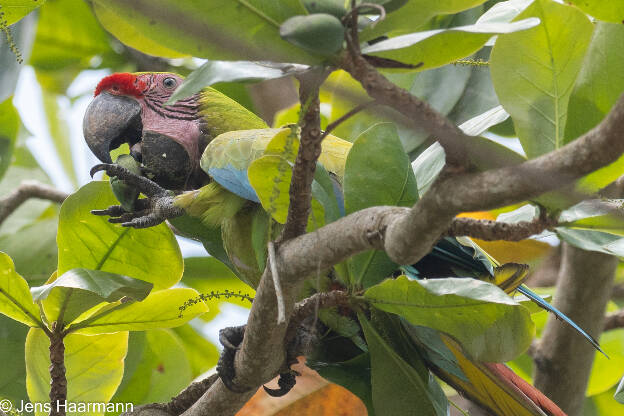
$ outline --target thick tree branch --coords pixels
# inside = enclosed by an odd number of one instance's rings
[[[588,380],[595,353],[593,347],[574,330],[551,315],[548,320],[543,336],[534,352],[535,372],[535,386],[556,403],[570,416],[577,416],[581,414]],[[585,251],[566,244],[563,248],[563,254],[554,305],[597,339],[604,328],[604,312],[610,297],[611,289],[617,263],[617,258],[602,253]]]
[[[28,180],[22,182],[15,190],[0,199],[0,224],[23,203],[32,198],[42,199],[60,203],[64,201],[69,194],[58,190],[48,185],[36,181]]]
[[[529,238],[533,235],[539,234],[545,230],[557,225],[557,220],[553,218],[543,216],[532,221],[525,221],[514,223],[509,223],[486,220],[480,220],[471,218],[461,217],[453,219],[450,227],[446,235],[451,236],[467,236],[488,241],[504,240],[509,241],[518,241]]]

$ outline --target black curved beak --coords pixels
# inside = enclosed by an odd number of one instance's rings
[[[131,147],[141,139],[142,130],[141,115],[141,105],[135,100],[128,97],[112,95],[106,92],[102,92],[88,105],[83,121],[83,132],[86,142],[91,150],[99,160],[105,163],[113,163],[109,152],[124,143],[128,143]]]

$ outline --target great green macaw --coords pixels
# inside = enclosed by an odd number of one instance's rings
[[[267,240],[276,238],[279,224],[272,228],[266,225],[272,222],[248,176],[248,169],[253,162],[268,152],[269,143],[280,135],[296,134],[295,127],[271,129],[258,117],[233,100],[209,87],[190,97],[166,106],[173,92],[183,81],[183,77],[170,73],[121,73],[108,76],[99,83],[84,119],[84,136],[91,150],[104,163],[93,168],[92,173],[102,170],[136,187],[149,198],[136,200],[135,212],[128,212],[121,206],[113,206],[93,213],[112,216],[109,221],[136,228],[148,227],[181,215],[170,222],[184,233],[202,237],[209,252],[232,266],[244,281],[255,287],[264,266],[264,251]],[[467,358],[450,340],[448,346],[461,364],[469,380],[455,380],[452,375],[439,374],[449,383],[475,401],[492,410],[523,408],[525,413],[504,413],[500,414],[563,415],[561,411],[538,391],[510,374],[510,370],[492,364],[476,363]],[[415,265],[405,267],[402,272],[413,277],[436,277],[435,269],[442,276],[449,270],[452,275],[468,276],[490,280],[509,293],[517,289],[572,325],[598,348],[597,343],[570,320],[521,284],[526,274],[526,266],[511,264],[493,268],[487,261],[474,260],[477,249],[467,248],[453,239],[444,239],[436,246],[431,254]],[[320,163],[330,175],[330,185],[325,184],[326,194],[332,194],[339,209],[341,204],[340,184],[351,143],[330,135],[324,139]],[[131,156],[142,164],[143,176],[134,175],[111,161],[110,150],[128,142]],[[495,386],[501,390],[501,394],[488,394],[485,390]],[[550,411],[540,407],[540,401],[552,405]],[[215,239],[220,240],[214,244],[205,240]],[[266,234],[272,229],[273,235]]]

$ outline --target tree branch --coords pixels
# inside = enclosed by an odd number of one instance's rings
[[[535,374],[535,386],[556,403],[570,416],[581,415],[587,385],[595,353],[594,348],[569,326],[550,315],[543,336],[534,352]],[[604,328],[604,313],[611,294],[611,288],[617,264],[617,258],[603,253],[585,251],[564,243],[562,262],[556,292],[554,296],[554,305],[597,339]]]
[[[376,70],[359,52],[359,48],[349,48],[350,53],[344,56],[340,66],[362,85],[370,97],[385,105],[394,109],[406,116],[417,128],[422,129],[435,136],[445,150],[447,163],[451,167],[458,171],[467,170],[469,163],[465,149],[469,137],[448,119],[434,109],[426,102],[419,99],[405,90],[395,85]],[[347,38],[348,45],[355,41]]]
[[[462,217],[454,218],[446,235],[450,236],[467,236],[487,241],[505,240],[508,241],[520,241],[542,232],[557,225],[557,220],[546,216],[543,216],[532,221],[525,221],[514,223],[509,223],[486,220],[481,220],[470,218]]]
[[[302,115],[300,123],[301,129],[301,135],[298,153],[292,172],[292,178],[289,191],[290,201],[286,223],[280,240],[288,240],[304,233],[306,228],[311,206],[311,187],[316,167],[316,163],[321,153],[321,142],[323,138],[320,127],[319,90],[321,84],[327,76],[325,68],[317,68],[298,76],[300,83],[299,94],[300,98]]]
[[[607,314],[604,320],[604,326],[603,331],[608,331],[610,330],[624,328],[624,309],[620,309],[619,311]]]
[[[31,198],[35,198],[47,200],[54,202],[62,203],[67,198],[69,194],[58,190],[48,185],[36,181],[26,180],[21,183],[17,188],[7,195],[0,199],[0,224],[23,203]]]

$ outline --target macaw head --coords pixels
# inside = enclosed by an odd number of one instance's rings
[[[202,130],[199,97],[199,93],[170,105],[165,105],[175,90],[184,81],[181,76],[171,73],[116,73],[102,79],[95,90],[94,98],[87,109],[83,122],[83,131],[86,142],[93,153],[104,163],[112,163],[110,152],[124,143],[128,143],[131,155],[144,166],[148,174],[157,182],[164,186],[178,188],[186,186],[190,177],[198,171],[199,159],[206,144]]]

